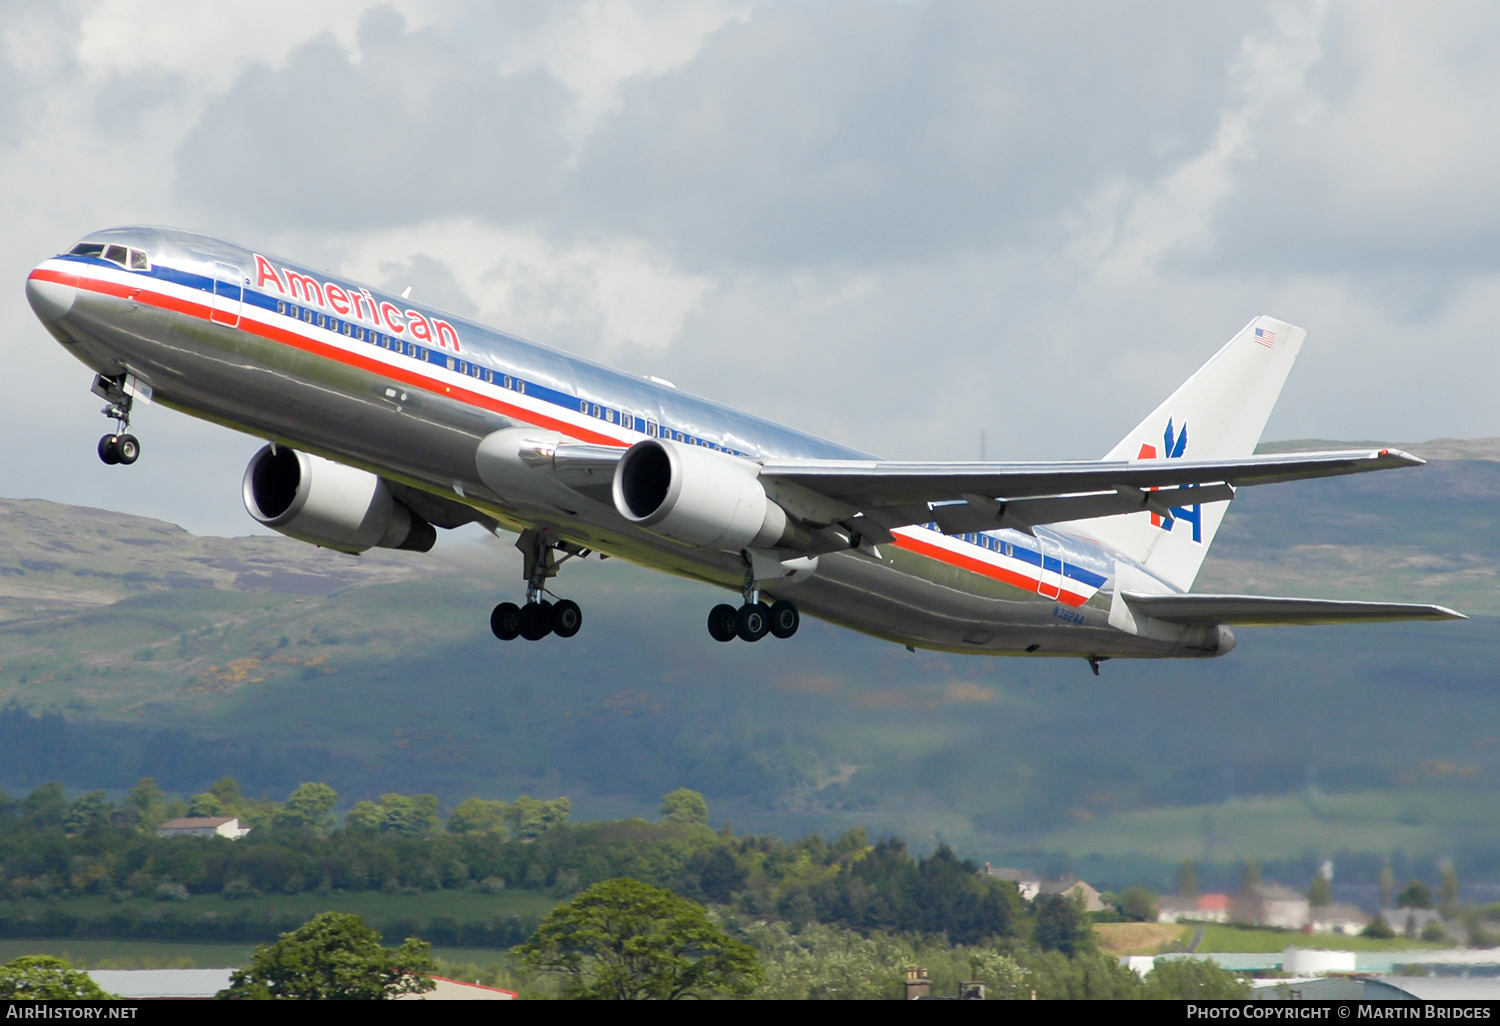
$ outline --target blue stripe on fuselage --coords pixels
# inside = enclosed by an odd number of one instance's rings
[[[346,319],[302,303],[234,284],[243,297],[224,295],[230,301],[240,297],[245,304],[276,315],[341,333],[355,341],[354,328],[364,331],[364,342],[424,363],[454,370],[506,392],[504,378],[513,379],[512,392],[614,425],[601,414],[608,408],[618,413],[640,402],[592,402],[497,366],[497,356],[483,345],[488,336],[497,336],[508,345],[526,347],[536,345],[469,322],[462,322],[465,329],[464,356],[413,342],[369,326],[368,322]],[[999,553],[1098,590],[1107,581],[1107,577],[1029,546],[1022,532],[1006,530],[948,536],[964,543]],[[154,262],[148,270],[132,270],[102,258],[64,253],[59,258],[171,283],[213,296],[215,278]],[[711,440],[662,418],[659,435],[753,459],[754,455]],[[803,435],[831,458],[869,458],[864,454]],[[632,423],[620,425],[644,436],[648,427],[645,417],[632,416]],[[646,391],[657,396],[674,397],[680,393],[651,383]],[[295,315],[306,309],[322,319],[322,325]],[[375,293],[377,302],[394,302],[396,298]],[[469,368],[480,368],[484,376],[473,375]],[[614,376],[620,373],[607,368],[599,368]],[[319,279],[324,280],[318,273],[301,271]],[[1068,536],[1071,544],[1087,544]],[[658,411],[668,404],[656,402]],[[929,524],[927,529],[938,530],[936,524]],[[360,289],[344,286],[356,294]],[[634,388],[642,386],[632,378]]]

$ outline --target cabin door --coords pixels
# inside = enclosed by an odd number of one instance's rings
[[[1056,601],[1060,596],[1064,568],[1061,545],[1056,539],[1048,537],[1045,533],[1037,532],[1036,537],[1038,543],[1041,560],[1037,591],[1043,598]]]

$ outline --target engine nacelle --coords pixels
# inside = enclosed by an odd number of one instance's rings
[[[436,530],[393,497],[384,482],[376,475],[281,446],[267,445],[251,459],[243,479],[242,491],[245,508],[257,522],[298,540],[355,554],[375,546],[426,552],[434,546]]]
[[[618,462],[612,486],[614,503],[619,513],[630,521],[672,539],[722,551],[738,551],[748,548],[770,549],[796,541],[800,532],[781,507],[769,499],[752,469],[738,459],[706,448],[690,446],[664,439],[645,439],[633,445]]]

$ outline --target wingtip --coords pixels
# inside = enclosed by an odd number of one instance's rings
[[[1426,465],[1426,460],[1399,449],[1389,448],[1383,448],[1376,453],[1377,457],[1383,459],[1391,459],[1404,465],[1413,466],[1419,466]]]

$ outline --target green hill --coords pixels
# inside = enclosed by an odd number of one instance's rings
[[[391,790],[436,792],[449,802],[472,795],[569,794],[579,818],[653,811],[658,796],[680,785],[700,790],[741,830],[896,830],[921,849],[943,839],[979,859],[1025,858],[1038,869],[1071,864],[1105,878],[1157,873],[1186,855],[1224,863],[1249,855],[1293,865],[1344,852],[1342,864],[1456,856],[1467,873],[1495,873],[1500,836],[1500,746],[1500,695],[1497,688],[1500,463],[1479,443],[1443,443],[1452,454],[1418,470],[1245,490],[1233,506],[1196,589],[1440,602],[1476,616],[1470,623],[1240,631],[1237,651],[1215,662],[1112,662],[1094,679],[1080,660],[980,660],[917,652],[809,621],[790,643],[716,645],[701,626],[716,591],[613,561],[569,564],[556,590],[583,603],[587,624],[572,641],[499,644],[487,632],[489,606],[519,593],[519,561],[505,545],[478,535],[444,559],[396,552],[350,558],[279,538],[202,539],[157,521],[24,499],[0,501],[0,706],[0,785],[14,793],[53,778],[75,787],[124,787],[149,774],[174,791],[198,790],[225,773],[279,798],[303,779],[327,779],[350,801]]]

